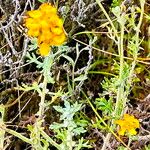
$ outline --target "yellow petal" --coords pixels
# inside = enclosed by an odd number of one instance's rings
[[[63,33],[63,29],[58,27],[53,27],[55,28],[51,28],[51,30],[54,34],[59,35],[62,33]]]
[[[39,50],[39,54],[42,56],[48,56],[50,51],[50,47],[49,44],[45,43],[41,43],[43,44],[40,44]]]
[[[32,11],[28,11],[27,14],[30,16],[28,17],[35,18],[38,19],[36,18],[40,18],[44,15],[43,14],[40,10],[30,10]]]
[[[29,29],[27,33],[29,37],[30,36],[37,37],[39,34],[39,30],[33,30],[35,29],[31,30],[33,29]]]
[[[41,20],[40,23],[42,30],[49,30],[50,28],[51,27],[46,18],[45,18]]]
[[[26,18],[25,20],[25,24],[27,28],[31,27],[34,22],[34,19],[30,18]]]
[[[118,134],[122,136],[126,134],[125,133],[126,130],[121,128],[118,132]]]
[[[57,23],[56,24],[57,26],[62,27],[63,26],[63,22],[62,19],[58,18],[56,18]]]
[[[58,15],[52,15],[49,19],[49,21],[53,27],[63,27],[63,23],[62,19],[59,18]]]
[[[42,31],[38,38],[38,42],[39,44],[43,42],[46,43],[50,43],[51,40],[52,42],[53,37],[52,33],[50,31],[46,30]]]
[[[124,120],[129,120],[127,121],[134,119],[134,116],[133,115],[125,114],[124,113],[124,118],[123,116]]]
[[[61,45],[65,42],[66,38],[66,37],[64,33],[58,36],[54,36],[53,41],[52,40],[51,45],[57,46]]]
[[[124,122],[123,120],[116,120],[115,123],[121,126],[125,123]]]
[[[49,3],[43,3],[39,8],[40,11],[45,13],[45,15],[48,15],[57,14],[57,9]]]
[[[127,131],[132,135],[136,135],[137,133],[135,129],[134,128]]]
[[[139,128],[140,126],[140,124],[138,120],[136,119],[134,119],[133,124],[133,125],[135,128]]]

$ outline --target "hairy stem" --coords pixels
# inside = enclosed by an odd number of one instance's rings
[[[116,116],[120,116],[121,113],[123,109],[122,102],[122,101],[126,100],[124,98],[124,81],[123,77],[124,71],[124,49],[123,47],[124,43],[123,45],[124,35],[124,27],[125,29],[124,24],[123,22],[121,25],[121,33],[120,38],[118,42],[118,47],[120,58],[120,62],[119,77],[119,84],[120,84],[118,88],[117,95],[116,103],[115,108],[114,115]]]

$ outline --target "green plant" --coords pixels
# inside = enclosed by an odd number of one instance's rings
[[[60,121],[63,123],[52,123],[54,124],[50,125],[50,129],[52,129],[56,134],[55,136],[56,138],[61,140],[61,144],[60,145],[61,149],[70,150],[75,149],[73,150],[78,150],[84,147],[90,148],[92,146],[88,145],[88,141],[84,141],[83,138],[79,139],[77,140],[79,141],[75,141],[72,139],[76,136],[86,132],[86,130],[81,125],[74,121],[74,117],[75,113],[79,111],[80,110],[82,105],[75,102],[72,106],[68,101],[64,101],[64,108],[60,106],[53,106],[56,111],[62,114],[60,116]]]
[[[113,105],[112,98],[111,98],[108,100],[107,100],[103,97],[101,98],[96,98],[95,104],[97,109],[103,111],[101,112],[105,115],[103,116],[108,115],[109,117],[112,112],[113,110]]]
[[[148,117],[147,114],[148,96],[144,98],[149,92],[149,62],[150,58],[149,47],[149,23],[150,19],[149,14],[149,6],[146,0],[130,1],[116,0],[110,1],[90,0],[60,1],[56,0],[50,1],[42,0],[32,1],[26,0],[22,2],[15,0],[15,14],[8,15],[8,21],[0,23],[2,34],[0,32],[0,43],[7,44],[0,48],[0,71],[0,140],[0,149],[17,149],[22,144],[36,150],[48,150],[54,148],[60,150],[76,150],[93,148],[105,150],[111,148],[121,150],[131,150],[130,146],[134,146],[134,140],[137,144],[141,139],[147,141],[147,120],[143,119]],[[21,31],[22,27],[18,25],[19,21],[14,18],[24,18],[23,28],[29,37],[26,36],[20,40],[16,29]],[[5,1],[0,7],[0,11],[7,14]],[[145,150],[149,149],[149,145],[143,145],[140,143],[141,147],[145,146]],[[14,16],[10,21],[7,25],[10,16]],[[37,8],[42,2],[42,5],[36,10],[33,8]],[[19,16],[22,10],[23,16]],[[24,11],[31,8],[31,11]],[[16,106],[20,109],[15,110]],[[136,131],[138,127],[140,132]],[[127,138],[121,137],[126,135]],[[5,70],[8,66],[9,70]]]
[[[150,149],[150,145],[146,146],[145,145],[145,150],[149,150]]]
[[[4,119],[5,107],[2,105],[0,105],[0,149],[4,149],[5,133],[5,131],[2,127],[6,125],[4,123]]]

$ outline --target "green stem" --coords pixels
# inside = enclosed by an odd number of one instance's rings
[[[13,130],[6,128],[3,129],[10,134],[11,134],[17,137],[23,141],[32,145],[32,143],[31,139],[29,139],[17,132]]]
[[[116,77],[116,75],[108,72],[98,71],[88,71],[89,74],[99,74],[111,76]]]
[[[111,19],[106,11],[100,1],[101,0],[96,0],[96,1],[100,8],[101,9],[108,20],[110,24],[112,27],[112,28],[114,31],[115,36],[118,38],[117,31]]]
[[[43,116],[45,112],[45,108],[46,106],[45,101],[45,97],[47,92],[48,76],[49,75],[47,75],[51,68],[51,66],[53,62],[53,61],[52,57],[46,57],[44,61],[46,68],[47,69],[43,68],[45,69],[43,75],[44,79],[42,83],[42,90],[40,90],[38,91],[39,95],[41,98],[41,100],[39,104],[39,112],[38,110],[37,114],[39,117],[37,118],[35,123],[34,124],[33,128],[31,132],[30,138],[32,139],[32,147],[36,150],[44,149],[43,148],[43,147],[41,143],[41,132],[39,131],[43,130],[43,129],[42,125],[44,121]]]
[[[136,63],[138,58],[138,54],[140,43],[140,39],[139,41],[140,37],[139,38],[140,31],[140,27],[141,27],[144,14],[144,10],[145,0],[140,0],[141,8],[141,12],[139,22],[136,29],[136,33],[135,40],[136,50],[134,50],[135,52],[133,53],[133,57],[134,59],[132,63],[131,69],[129,75],[127,83],[128,84],[127,87],[127,91],[131,91],[128,89],[130,89],[132,82],[134,72],[136,65]],[[126,101],[123,101],[123,107],[125,107],[126,103]],[[128,96],[127,94],[126,98]]]
[[[41,96],[41,101],[39,105],[39,109],[38,114],[41,119],[44,113],[45,105],[45,98],[47,87],[47,79],[48,78],[44,77],[43,85],[43,89],[40,96]]]
[[[66,147],[68,150],[72,150],[73,148],[72,134],[72,133],[69,127],[68,126],[67,135],[67,142],[66,140],[67,144],[66,142]]]
[[[123,44],[124,36],[124,27],[125,29],[124,24],[123,22],[121,25],[121,33],[120,37],[118,41],[118,49],[120,57],[120,63],[119,78],[119,84],[120,84],[118,88],[117,95],[116,103],[115,108],[114,115],[116,116],[120,116],[122,112],[123,109],[122,102],[124,99],[124,81],[123,76],[124,70],[123,72],[124,66],[124,47],[123,49],[124,42]]]
[[[117,91],[117,95],[115,107],[114,114],[115,118],[116,116],[120,116],[121,115],[123,110],[124,110],[124,106],[123,104],[122,106],[123,100],[126,105],[126,99],[124,99],[124,81],[123,77],[124,71],[124,30],[125,28],[124,23],[123,21],[120,25],[121,29],[120,38],[118,36],[118,52],[120,57],[120,61],[119,76],[119,83],[118,87],[119,86]],[[108,133],[105,138],[104,143],[102,147],[102,150],[105,150],[110,139],[111,135],[112,133],[113,135],[113,132],[110,133]],[[115,128],[114,120],[112,120],[112,126],[111,124],[112,129],[111,130],[113,131],[113,128]],[[121,17],[124,17],[124,13]],[[130,149],[127,145],[126,147],[129,149]]]
[[[59,150],[61,150],[61,146],[58,145],[60,144],[57,144],[54,140],[53,142],[53,138],[52,140],[41,128],[40,130],[41,134],[50,144],[54,146]]]

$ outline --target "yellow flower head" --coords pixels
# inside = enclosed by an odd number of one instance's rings
[[[57,14],[57,9],[49,3],[43,3],[39,8],[38,10],[32,10],[27,12],[27,17],[25,20],[25,26],[26,26],[28,30],[27,34],[31,37],[37,37],[38,40],[39,50],[40,55],[45,56],[47,56],[48,55],[50,50],[50,46],[57,46],[61,45],[65,42],[66,38],[66,36],[63,27],[63,21],[59,17]]]
[[[114,122],[120,126],[120,128],[118,132],[119,135],[125,135],[126,132],[130,134],[131,135],[136,135],[137,134],[136,129],[140,127],[139,121],[132,115],[126,114],[124,114],[123,119],[119,120],[117,120]]]

